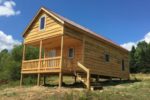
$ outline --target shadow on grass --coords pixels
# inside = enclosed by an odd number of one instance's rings
[[[105,80],[107,81],[100,82],[102,86],[112,86],[124,84],[128,84],[137,82],[141,82],[141,80],[133,79],[135,80],[113,80],[109,81],[111,80]]]
[[[67,84],[63,82],[62,85],[62,87],[71,88],[85,88],[85,86],[82,82],[78,82],[71,84]],[[58,87],[58,84],[46,84],[42,86],[49,87]]]
[[[100,86],[104,87],[108,86],[112,86],[124,84],[128,84],[137,82],[141,82],[141,80],[133,79],[135,80],[121,80],[123,81],[117,80],[113,80],[109,81],[111,80],[102,81],[98,82],[98,85],[96,82],[96,86]],[[62,85],[62,87],[69,88],[86,88],[86,87],[82,82],[78,82],[71,84],[67,84],[63,82]],[[58,87],[58,84],[46,84],[42,86],[51,87]],[[91,83],[92,84],[95,82]]]

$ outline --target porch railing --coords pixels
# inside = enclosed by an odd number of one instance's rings
[[[31,60],[27,60],[22,62],[22,71],[39,71],[52,69],[55,68],[53,69],[60,68],[60,57],[53,57],[51,58],[47,58],[39,59]]]
[[[41,59],[40,65],[40,69],[44,69],[55,68],[59,68],[60,66],[60,57],[52,57],[54,58],[49,58]]]

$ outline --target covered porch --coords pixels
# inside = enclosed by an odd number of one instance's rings
[[[77,62],[80,61],[81,63],[82,59],[83,41],[72,37],[67,35],[61,35],[59,36],[51,37],[46,39],[35,41],[28,43],[24,43],[23,53],[23,57],[21,73],[23,74],[44,73],[57,73],[62,72],[71,73],[78,70],[77,66]],[[26,56],[26,49],[28,46],[32,46],[38,48],[39,50],[39,58],[37,59],[33,59],[27,60],[25,56]]]

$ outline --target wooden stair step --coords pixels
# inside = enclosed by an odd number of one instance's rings
[[[77,78],[78,76],[83,77],[87,77],[87,75],[83,73],[77,73]]]

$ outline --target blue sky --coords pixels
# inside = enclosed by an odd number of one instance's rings
[[[41,6],[44,6],[49,9],[67,18],[76,22],[107,38],[128,49],[130,49],[131,45],[136,45],[137,41],[146,40],[148,43],[150,39],[150,0],[0,0],[0,34],[3,36],[0,36],[0,45],[4,45],[0,49],[7,48],[11,45],[11,49],[13,44],[17,44],[22,41],[22,33],[36,13]],[[11,38],[12,43],[4,40],[10,40],[8,39]],[[9,43],[4,43],[7,42]]]

